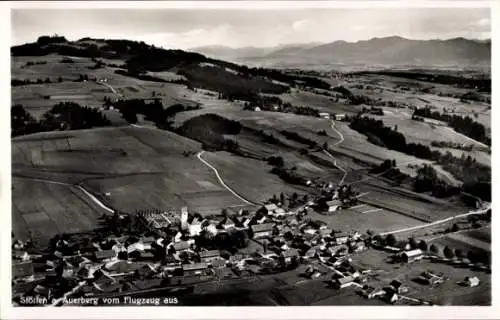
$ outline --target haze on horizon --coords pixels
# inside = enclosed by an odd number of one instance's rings
[[[380,8],[346,9],[323,8],[321,9],[283,9],[253,10],[231,9],[20,9],[12,10],[12,46],[35,41],[39,36],[56,34],[63,35],[69,40],[76,40],[84,37],[137,40],[167,48],[187,49],[204,46],[253,47],[273,47],[278,45],[319,42],[326,43],[341,40],[352,42],[395,35],[412,39],[445,39],[461,37],[472,39],[489,39],[491,30],[490,8]]]

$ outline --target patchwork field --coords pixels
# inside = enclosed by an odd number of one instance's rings
[[[91,202],[81,191],[74,187],[47,182],[27,179],[19,179],[13,176],[12,191],[12,211],[13,231],[17,238],[25,240],[30,238],[36,243],[42,246],[46,244],[51,237],[58,233],[67,232],[67,233],[88,231],[96,228],[100,216],[106,212]]]

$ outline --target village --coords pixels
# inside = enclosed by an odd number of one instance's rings
[[[325,280],[332,290],[353,290],[366,299],[378,299],[388,304],[401,303],[432,306],[433,302],[409,297],[408,286],[399,279],[394,279],[380,286],[380,282],[374,283],[376,271],[353,263],[353,257],[368,250],[377,250],[387,255],[392,264],[413,264],[425,259],[440,263],[450,263],[477,270],[491,272],[490,267],[483,263],[474,263],[466,258],[445,259],[428,248],[427,244],[413,240],[396,242],[392,234],[384,236],[356,230],[332,230],[324,221],[308,218],[309,213],[313,210],[327,214],[356,205],[358,194],[349,186],[341,185],[336,187],[331,182],[323,187],[322,194],[313,200],[281,194],[273,197],[256,210],[231,208],[223,209],[220,215],[203,216],[184,207],[180,211],[155,209],[140,210],[133,214],[117,213],[102,216],[103,228],[92,234],[64,234],[55,236],[46,250],[36,250],[32,244],[13,239],[13,300],[19,304],[30,304],[26,297],[38,297],[34,301],[45,301],[44,305],[62,306],[70,298],[89,298],[103,299],[113,297],[141,297],[192,294],[200,284],[213,284],[212,289],[216,291],[227,283],[238,280],[251,282],[257,276],[274,275],[293,270],[300,270],[301,281]],[[446,275],[426,269],[415,281],[431,287],[438,286],[447,280]],[[472,287],[480,285],[479,278],[471,273],[459,285]]]

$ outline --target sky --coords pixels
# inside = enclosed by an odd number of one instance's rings
[[[349,9],[345,8],[269,9],[178,9],[14,9],[11,16],[12,32],[11,44],[16,45],[35,41],[41,35],[63,35],[69,40],[76,40],[84,37],[137,40],[167,48],[187,49],[196,47],[217,45],[233,47],[270,47],[279,45],[318,42],[325,43],[342,40],[351,42],[373,38],[397,35],[412,39],[446,39],[458,37],[482,39],[489,38],[491,29],[490,10],[486,8],[374,8]]]

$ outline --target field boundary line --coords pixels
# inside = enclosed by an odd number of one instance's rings
[[[115,213],[115,210],[112,209],[108,207],[104,204],[98,199],[84,188],[83,186],[79,185],[78,184],[78,188],[83,192],[96,204],[103,209],[111,213]]]
[[[244,202],[248,204],[255,205],[259,205],[246,199],[241,196],[228,186],[226,184],[223,180],[218,171],[218,170],[207,161],[200,156],[206,151],[199,151],[201,152],[197,153],[197,158],[207,166],[213,170],[222,186],[238,198]]]

